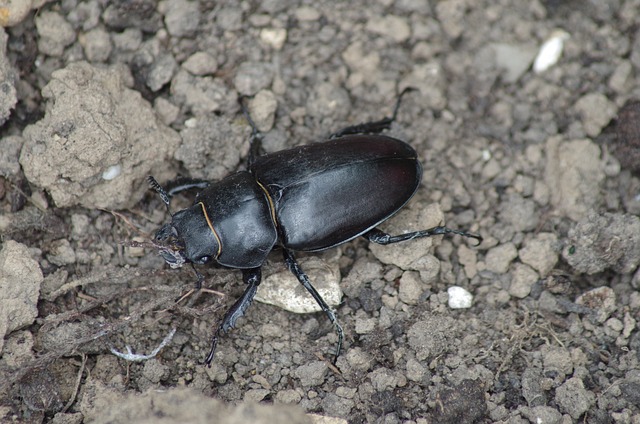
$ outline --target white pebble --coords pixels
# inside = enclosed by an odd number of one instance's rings
[[[105,171],[103,172],[102,177],[103,179],[108,181],[114,179],[120,175],[122,170],[122,166],[119,164],[110,167]]]
[[[558,29],[553,31],[550,36],[542,45],[536,57],[533,66],[534,73],[542,73],[558,62],[563,50],[564,42],[569,39],[569,34],[563,30]]]
[[[266,28],[260,31],[260,36],[261,40],[267,44],[272,46],[274,49],[279,50],[282,48],[286,40],[287,34],[286,29],[280,28]]]
[[[472,304],[473,300],[473,295],[465,289],[461,287],[457,286],[451,286],[447,291],[449,296],[448,303],[449,307],[453,309],[463,309],[470,308]]]

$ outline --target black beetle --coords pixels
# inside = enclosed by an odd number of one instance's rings
[[[177,180],[165,191],[152,176],[148,181],[169,209],[170,195],[192,188],[202,188],[191,207],[172,214],[172,220],[157,231],[155,238],[162,243],[161,255],[172,268],[180,267],[186,263],[203,264],[212,260],[223,266],[242,270],[244,283],[248,286],[243,294],[225,314],[212,339],[211,349],[204,362],[210,367],[221,331],[228,332],[251,304],[261,280],[261,267],[274,246],[282,248],[286,265],[313,297],[335,327],[338,334],[335,358],[339,356],[344,334],[333,312],[315,289],[295,259],[293,251],[313,252],[332,248],[362,235],[373,243],[389,244],[432,235],[457,234],[483,241],[479,235],[442,226],[394,236],[385,233],[375,227],[394,215],[413,195],[421,182],[422,168],[414,149],[403,141],[377,134],[389,128],[396,117],[402,96],[411,89],[405,89],[399,96],[392,117],[346,128],[331,135],[328,140],[259,156],[262,137],[241,101],[243,111],[252,128],[251,147],[247,170],[238,172],[216,182],[188,179]],[[200,288],[203,277],[196,271]]]

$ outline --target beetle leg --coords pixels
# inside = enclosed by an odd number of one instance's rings
[[[257,289],[261,281],[261,267],[243,270],[243,280],[247,287],[243,294],[225,314],[222,320],[212,338],[210,351],[205,360],[205,364],[210,367],[213,360],[219,338],[223,332],[226,333],[235,327],[236,322],[246,311],[251,304],[256,294]]]
[[[403,96],[408,92],[416,90],[414,87],[406,87],[399,95],[395,105],[393,115],[390,117],[386,117],[381,120],[363,123],[356,125],[347,127],[330,135],[328,139],[332,139],[354,134],[375,134],[380,133],[384,130],[390,129],[391,125],[396,119],[397,115]]]
[[[293,252],[286,248],[283,248],[283,253],[286,264],[289,270],[293,273],[308,292],[310,293],[334,326],[338,335],[338,342],[333,363],[335,363],[340,353],[343,341],[343,330],[337,320],[333,310],[329,307],[321,296],[312,285],[310,280],[301,268],[295,259]]]
[[[200,179],[188,178],[178,178],[171,181],[166,184],[166,191],[170,197],[183,191],[195,188],[202,189],[206,188],[210,183],[209,181]]]
[[[462,230],[453,229],[443,226],[438,226],[429,229],[392,236],[376,228],[375,228],[362,235],[370,241],[378,244],[385,245],[409,240],[413,239],[438,235],[453,234],[476,239],[479,245],[483,239],[480,235],[475,234]]]
[[[203,275],[200,273],[198,271],[195,266],[195,264],[191,263],[192,268],[194,272],[196,275],[197,280],[195,284],[195,288],[196,290],[200,290],[202,288],[202,284],[204,280],[204,275]]]
[[[250,148],[248,158],[248,165],[249,167],[254,163],[255,159],[263,153],[262,148],[262,141],[263,137],[264,137],[251,117],[247,107],[244,102],[244,99],[248,96],[241,96],[238,100],[244,115],[252,129],[252,132],[250,138]]]

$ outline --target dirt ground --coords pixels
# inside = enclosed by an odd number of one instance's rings
[[[334,422],[362,423],[640,423],[640,150],[640,0],[577,1],[391,0],[342,2],[146,0],[5,1],[0,6],[0,147],[0,422],[69,423]],[[211,369],[203,365],[215,326],[243,289],[241,271],[200,265],[205,290],[194,292],[196,277],[190,266],[172,271],[154,249],[141,247],[170,216],[145,179],[150,174],[163,184],[179,175],[216,180],[245,167],[251,131],[236,101],[244,94],[268,152],[321,140],[342,127],[389,116],[401,89],[417,88],[405,96],[389,134],[414,146],[424,167],[423,183],[409,204],[382,227],[394,235],[441,224],[482,234],[481,245],[460,236],[435,237],[383,247],[358,239],[319,254],[297,254],[302,266],[333,307],[346,336],[341,357],[330,363],[338,336],[324,314],[289,312],[309,298],[286,271],[280,252],[273,252],[264,268],[265,282],[258,296],[279,306],[256,301],[219,344]],[[172,198],[171,211],[187,208],[194,196],[189,193]],[[472,305],[456,305],[455,286],[473,295]]]

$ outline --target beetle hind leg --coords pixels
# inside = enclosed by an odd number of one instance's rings
[[[250,138],[250,146],[248,160],[248,166],[251,166],[257,157],[263,154],[262,145],[262,141],[264,137],[262,133],[257,126],[251,117],[248,109],[245,104],[244,99],[248,96],[241,96],[238,100],[243,113],[248,122],[252,129],[252,132]]]
[[[288,268],[297,278],[304,287],[312,296],[321,308],[335,328],[338,335],[338,341],[336,347],[335,356],[333,361],[334,365],[341,351],[343,340],[343,330],[338,322],[333,310],[329,307],[321,296],[313,286],[310,280],[306,274],[301,268],[297,262],[292,252],[288,248],[283,248],[283,253],[285,261]]]
[[[362,235],[370,241],[379,244],[386,245],[414,239],[439,235],[453,234],[475,239],[478,245],[482,242],[483,238],[479,235],[462,230],[453,229],[443,226],[439,226],[428,229],[399,235],[390,235],[376,228],[375,228]]]
[[[243,280],[247,286],[243,294],[225,314],[222,320],[214,334],[211,341],[211,348],[204,362],[208,366],[210,367],[214,357],[218,342],[219,337],[224,333],[229,332],[235,325],[238,319],[243,316],[247,309],[251,304],[256,294],[259,285],[261,281],[261,268],[256,268],[243,270]]]
[[[391,117],[386,117],[380,120],[363,123],[356,125],[347,127],[330,135],[328,139],[334,139],[348,135],[361,134],[377,134],[383,131],[391,128],[391,124],[396,120],[397,115],[403,96],[410,91],[415,91],[416,89],[412,87],[406,87],[399,95],[394,108],[394,111]]]

